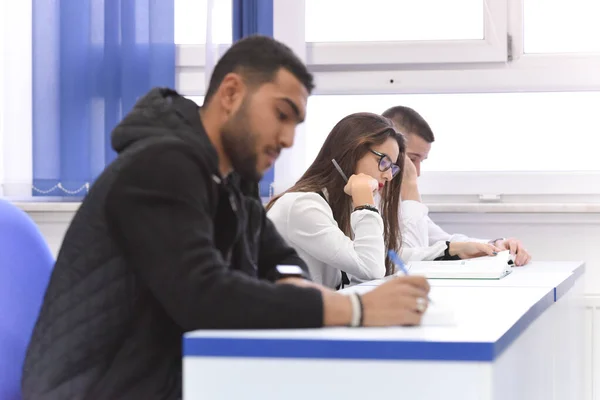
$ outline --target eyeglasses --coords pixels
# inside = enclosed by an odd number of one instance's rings
[[[378,165],[380,172],[384,172],[390,169],[392,174],[392,178],[396,176],[400,171],[400,167],[396,164],[392,162],[391,158],[387,155],[376,151],[369,148],[369,151],[379,157],[380,157]]]

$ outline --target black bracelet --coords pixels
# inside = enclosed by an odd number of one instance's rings
[[[450,255],[449,250],[450,246],[450,242],[448,240],[446,243],[446,248],[443,255],[434,259],[434,261],[439,261],[456,260],[460,260],[460,258],[458,255],[452,256]]]
[[[359,327],[363,326],[364,314],[364,309],[362,299],[360,295],[358,294],[356,294],[356,299],[357,297],[360,307],[360,314]]]
[[[460,258],[458,255],[452,256],[449,251],[450,249],[450,241],[447,241],[446,243],[447,247],[444,253],[444,260],[460,260]]]
[[[353,211],[366,210],[368,210],[374,212],[379,213],[379,211],[375,206],[366,204],[368,205],[363,205],[355,207]]]

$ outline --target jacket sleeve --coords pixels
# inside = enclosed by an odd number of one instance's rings
[[[122,169],[107,196],[106,214],[110,232],[127,263],[173,319],[186,331],[198,329],[246,329],[322,327],[323,307],[319,290],[288,285],[276,285],[229,268],[213,240],[215,228],[211,211],[209,196],[212,183],[211,175],[184,145],[162,145],[144,151]]]

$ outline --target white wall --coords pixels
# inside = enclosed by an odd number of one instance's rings
[[[466,213],[431,213],[431,217],[447,231],[468,234],[474,237],[488,238],[492,239],[503,236],[512,236],[521,239],[532,255],[534,260],[545,261],[565,261],[584,260],[587,265],[587,273],[585,290],[586,294],[600,295],[600,213],[500,213],[488,214]]]
[[[586,294],[600,296],[600,212],[596,213],[476,213],[432,212],[431,217],[447,231],[455,233],[464,233],[474,237],[487,238],[495,238],[503,236],[512,236],[520,238],[536,261],[549,261],[584,260],[587,264]],[[23,207],[37,223],[54,253],[57,254],[68,224],[72,217],[76,204],[63,205],[50,203],[41,207],[27,206]],[[41,210],[55,207],[63,209],[51,212]]]
[[[38,211],[26,210],[29,216],[35,221],[46,240],[53,254],[57,257],[64,236],[69,225],[74,215],[74,211],[69,210],[65,211],[54,211],[50,212],[46,211]]]
[[[585,350],[585,400],[600,400],[600,213],[578,213],[564,214],[556,213],[516,214],[432,213],[431,217],[448,231],[466,233],[475,237],[492,238],[499,236],[514,236],[522,239],[527,249],[533,254],[534,260],[545,261],[584,260],[586,264],[585,301]]]

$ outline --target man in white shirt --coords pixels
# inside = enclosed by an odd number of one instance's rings
[[[403,227],[402,238],[404,246],[410,248],[431,246],[441,241],[450,242],[478,242],[491,243],[502,249],[511,251],[515,256],[514,265],[521,266],[527,264],[532,258],[519,240],[512,238],[499,238],[491,240],[475,239],[462,234],[451,234],[446,232],[428,217],[428,207],[422,203],[416,179],[420,176],[421,165],[428,157],[432,144],[435,140],[434,135],[430,127],[423,117],[410,107],[396,106],[385,111],[383,115],[393,121],[399,131],[405,134],[407,147],[401,195],[401,213],[403,221]]]

